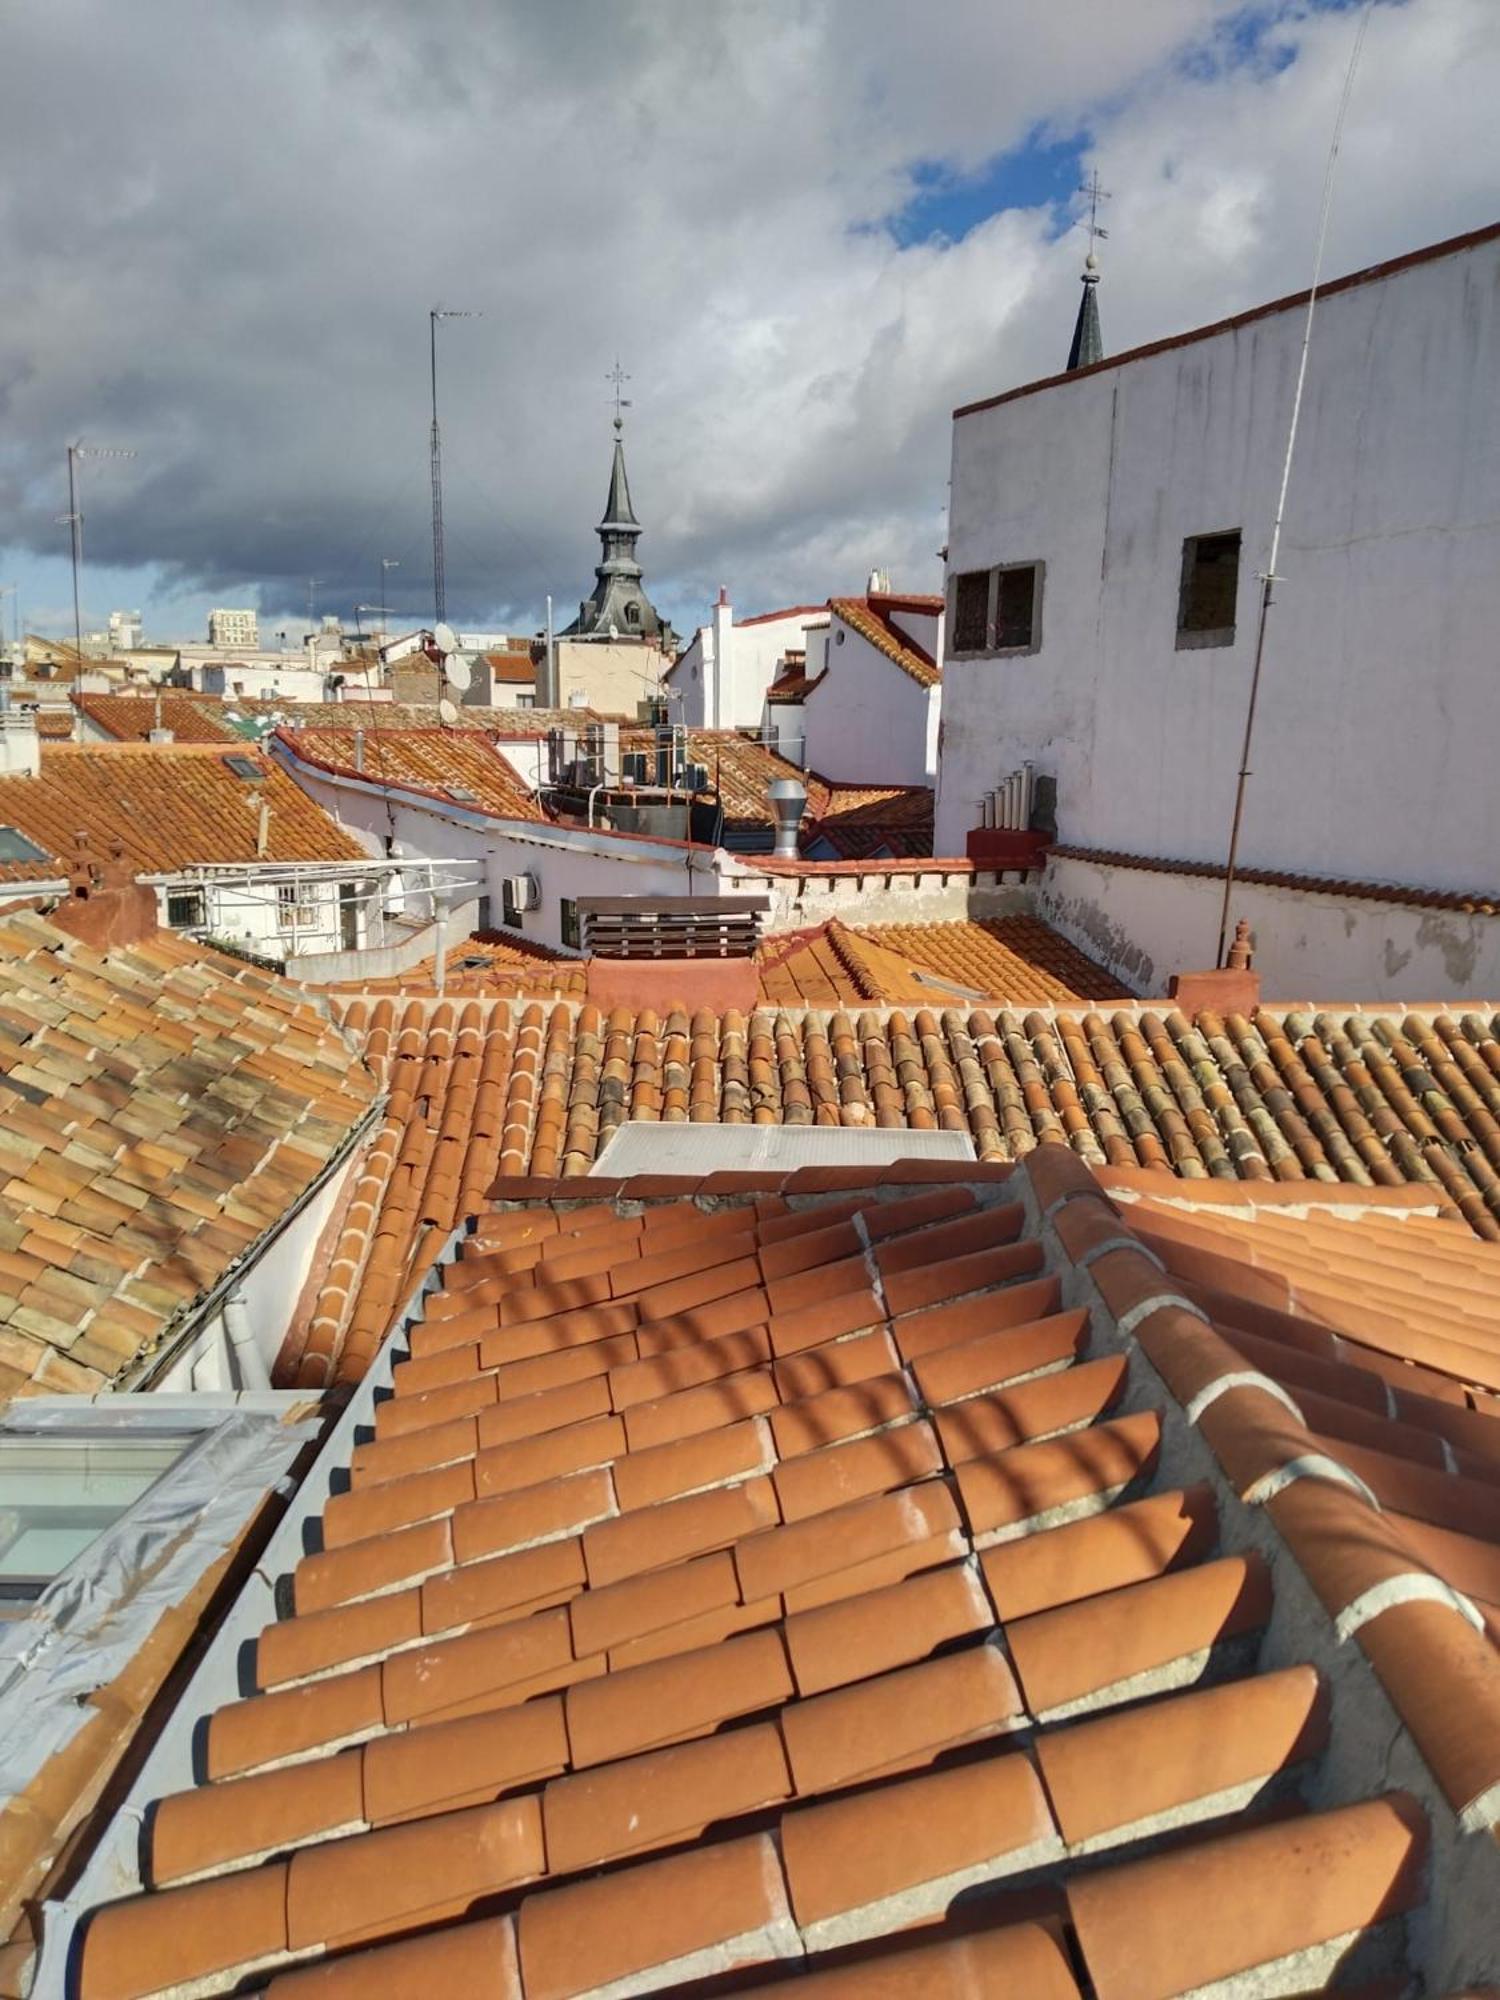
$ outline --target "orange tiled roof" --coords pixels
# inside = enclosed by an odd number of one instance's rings
[[[201,1717],[201,1782],[157,1795],[141,1829],[143,1892],[97,1908],[81,1941],[82,2000],[256,1985],[272,2000],[438,1990],[516,2000],[711,1989],[780,1995],[805,1970],[828,2000],[919,1994],[1073,2000],[1341,1987],[1340,1967],[1377,1965],[1404,1992],[1457,1963],[1482,1979],[1500,1967],[1490,1918],[1500,1874],[1500,1660],[1473,1607],[1500,1601],[1498,1422],[1419,1369],[1397,1388],[1292,1320],[1258,1326],[1250,1364],[1238,1299],[1199,1305],[1151,1258],[1076,1155],[1054,1142],[1014,1170],[955,1169],[919,1187],[899,1164],[875,1180],[816,1167],[747,1191],[730,1175],[697,1185],[527,1186],[525,1202],[485,1216],[392,1342],[389,1397],[352,1419],[338,1445],[349,1476],[284,1574],[246,1666],[251,1691]],[[1469,1599],[1446,1588],[1438,1547]]]
[[[286,981],[165,934],[101,956],[28,911],[0,917],[0,1400],[45,1391],[99,1389],[164,1340],[197,1300],[275,1224],[321,1173],[375,1099],[375,1083],[324,1011]]]
[[[39,776],[0,776],[0,824],[11,825],[53,854],[71,855],[76,831],[87,832],[94,854],[102,856],[117,837],[134,872],[148,874],[213,863],[243,863],[256,861],[260,801],[269,805],[267,861],[363,860],[365,852],[280,770],[247,745],[177,745],[166,747],[122,743],[108,746],[44,745]],[[260,776],[252,783],[230,768],[228,758],[252,762]]]
[[[996,920],[851,928],[835,918],[811,931],[769,940],[761,949],[761,998],[765,1003],[822,1005],[864,1001],[937,1005],[980,996],[1017,1004],[1049,1004],[1130,998],[1129,991],[1046,924],[1028,916]]]
[[[74,718],[71,710],[49,709],[39,709],[35,712],[39,738],[44,741],[68,741],[73,738]]]
[[[931,613],[941,612],[945,601],[940,597],[894,597],[874,595],[866,598],[831,598],[829,609],[923,687],[931,687],[941,683],[941,665],[894,622],[891,611],[903,608]]]
[[[496,749],[490,735],[482,728],[380,729],[365,737],[362,768],[357,769],[354,728],[303,727],[293,722],[278,727],[275,736],[303,761],[346,775],[361,775],[365,780],[439,793],[456,803],[515,819],[538,821],[546,816],[510,762]]]
[[[504,933],[478,933],[450,947],[445,955],[444,993],[450,997],[555,996],[581,998],[586,988],[587,960],[560,954],[535,941]],[[323,990],[332,992],[373,996],[401,994],[434,996],[434,959],[428,959],[396,976],[376,979],[339,982]]]
[[[1200,1190],[1222,1185],[1420,1189],[1435,1208],[1462,1215],[1478,1234],[1500,1242],[1499,1035],[1478,1016],[1258,1014],[1254,1023],[1124,1006],[1080,1016],[939,1004],[826,1013],[774,1002],[750,1015],[616,1010],[472,999],[339,1000],[341,1014],[391,1093],[391,1107],[313,1316],[308,1383],[335,1369],[356,1379],[369,1363],[395,1304],[494,1176],[585,1176],[613,1129],[628,1119],[967,1130],[982,1161],[1004,1163],[1059,1138],[1100,1168],[1151,1168]],[[372,1277],[358,1293],[353,1280],[368,1263]]]
[[[78,712],[119,741],[145,742],[150,731],[156,727],[158,697],[155,691],[136,695],[75,694],[71,699]],[[177,743],[235,742],[241,739],[222,720],[224,704],[216,698],[166,691],[160,695],[161,726],[172,731]]]
[[[1174,1274],[1316,1323],[1337,1336],[1336,1353],[1353,1344],[1359,1364],[1379,1368],[1382,1355],[1403,1366],[1415,1362],[1464,1384],[1480,1384],[1500,1400],[1500,1243],[1478,1242],[1451,1219],[1411,1205],[1424,1199],[1416,1188],[1364,1192],[1353,1207],[1343,1189],[1274,1187],[1269,1194],[1257,1185],[1209,1190],[1217,1199],[1199,1199],[1186,1183],[1159,1193],[1142,1176],[1127,1174],[1104,1182],[1126,1206],[1133,1228]]]

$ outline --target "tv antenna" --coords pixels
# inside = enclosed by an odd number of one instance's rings
[[[446,616],[446,593],[440,434],[437,403],[436,328],[440,320],[481,317],[482,313],[475,310],[446,308],[440,305],[429,309],[431,402],[430,460],[433,544],[433,574],[435,622],[442,623]]]

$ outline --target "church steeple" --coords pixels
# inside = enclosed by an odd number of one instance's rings
[[[595,570],[596,584],[592,596],[581,603],[579,615],[563,636],[580,636],[595,633],[629,639],[648,639],[670,648],[676,635],[665,625],[645,594],[635,548],[643,530],[633,508],[623,447],[623,410],[631,406],[620,392],[628,378],[617,361],[609,379],[614,387],[614,440],[611,473],[603,517],[596,530],[601,541],[601,559]]]
[[[1103,359],[1104,353],[1097,299],[1099,276],[1097,260],[1090,249],[1082,276],[1082,291],[1067,363],[1068,372],[1089,366]]]
[[[1085,226],[1089,237],[1089,247],[1082,276],[1082,292],[1067,364],[1068,372],[1093,365],[1104,358],[1104,352],[1097,299],[1099,269],[1094,247],[1096,241],[1106,239],[1109,231],[1098,223],[1099,204],[1109,199],[1111,194],[1101,186],[1097,167],[1078,192],[1088,197],[1089,211]]]

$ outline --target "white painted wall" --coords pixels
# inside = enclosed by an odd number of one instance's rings
[[[329,699],[327,675],[321,669],[310,670],[300,664],[271,666],[231,662],[195,662],[190,669],[191,684],[196,690],[231,700],[237,695],[252,699],[273,696],[291,702],[323,702]],[[338,671],[348,674],[349,668],[339,667]]]
[[[764,926],[767,936],[805,929],[835,918],[850,924],[888,924],[969,920],[1027,913],[1031,908],[1031,891],[1022,871],[975,870],[966,863],[946,869],[940,859],[918,870],[872,862],[842,873],[814,864],[782,869],[758,868],[753,860],[726,858],[722,873],[723,894],[765,894],[771,897],[771,909]]]
[[[1038,559],[1046,564],[1041,650],[1027,656],[947,660],[937,847],[961,852],[981,794],[1028,757],[1057,780],[1059,837],[1068,843],[1193,860],[1222,858],[1226,846],[1254,640],[1258,572],[1265,563],[1304,321],[1296,308],[957,418],[954,427],[949,574]],[[1500,733],[1500,397],[1500,241],[1492,240],[1323,297],[1319,304],[1269,637],[1241,856],[1245,865],[1449,889],[1493,887],[1500,847],[1500,795],[1493,764]],[[1236,636],[1230,647],[1177,651],[1175,640],[1183,537],[1239,527],[1243,532]],[[1112,920],[1132,931],[1139,882],[1120,877]],[[1198,929],[1191,957],[1201,965],[1214,941]]]
[[[399,856],[478,863],[493,925],[501,924],[504,878],[532,872],[542,886],[540,907],[521,914],[516,928],[529,938],[556,948],[563,945],[561,902],[584,896],[700,896],[724,893],[723,871],[731,865],[727,857],[709,850],[596,831],[492,818],[460,808],[390,796],[283,759],[279,759],[309,794],[372,853],[385,854],[389,838]],[[406,905],[410,914],[431,914],[427,900],[414,896]]]
[[[698,629],[679,660],[669,685],[682,693],[682,722],[693,728],[760,729],[766,691],[787,650],[802,650],[818,632],[827,632],[828,612],[799,610],[780,616],[759,616],[737,624],[719,619]]]
[[[1255,964],[1267,1000],[1435,1002],[1500,992],[1500,919],[1240,882],[1233,893],[1232,915],[1250,922]],[[1051,856],[1037,890],[1037,912],[1141,995],[1163,995],[1171,973],[1212,966],[1217,948],[1222,886],[1214,878],[1163,873]]]
[[[244,1304],[254,1336],[255,1350],[268,1377],[285,1339],[293,1313],[309,1273],[319,1238],[364,1148],[361,1143],[299,1213],[243,1273],[235,1289]],[[207,1318],[152,1387],[157,1391],[225,1392],[245,1388],[244,1367],[229,1339],[222,1308]]]
[[[228,941],[264,956],[286,957],[290,963],[300,953],[323,953],[342,950],[342,928],[337,880],[303,883],[290,909],[283,910],[273,883],[218,882],[187,877],[155,885],[160,925],[197,938]],[[171,926],[169,919],[169,896],[202,891],[204,920],[201,924]],[[356,886],[355,919],[360,938],[365,936],[368,879],[355,868],[343,879]]]
[[[942,687],[926,688],[835,614],[825,653],[827,676],[804,703],[805,767],[832,781],[864,784],[919,785],[932,783],[935,776]],[[956,849],[938,850],[963,854],[962,841]]]

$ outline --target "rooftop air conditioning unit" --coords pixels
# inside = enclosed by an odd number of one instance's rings
[[[517,910],[523,912],[538,910],[541,903],[541,887],[539,879],[535,873],[527,872],[509,879],[508,886],[510,899]]]

